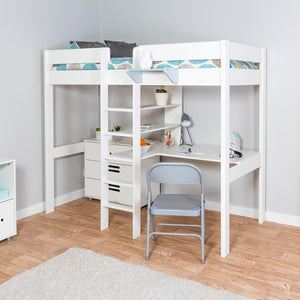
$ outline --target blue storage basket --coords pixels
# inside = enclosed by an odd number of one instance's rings
[[[0,189],[0,200],[7,198],[8,198],[9,193],[8,190],[9,189],[1,188]]]

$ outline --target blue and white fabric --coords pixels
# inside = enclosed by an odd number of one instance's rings
[[[154,61],[152,67],[154,69],[162,69],[166,67],[171,68],[176,68],[180,69],[187,68],[221,68],[221,63],[220,59],[196,59],[194,60],[172,60],[158,61]],[[73,63],[69,64],[61,64],[54,67],[54,70],[60,71],[73,70],[100,70],[100,63]],[[133,68],[133,58],[127,58],[124,57],[120,58],[113,58],[109,61],[108,66],[108,70],[120,70],[129,69]],[[239,69],[259,69],[259,64],[251,62],[240,61],[236,60],[230,60],[230,68]]]
[[[173,60],[157,61],[153,62],[153,69],[174,68],[182,69],[183,68],[220,68],[221,66],[221,60],[219,59],[197,59],[193,60]],[[245,69],[259,69],[259,64],[257,64],[250,62],[231,60],[230,63],[230,68]]]
[[[54,67],[54,70],[60,71],[75,70],[100,70],[100,63],[72,63],[68,64],[61,64]],[[108,69],[111,70],[117,70],[128,69],[133,68],[133,58],[112,58],[108,64]]]
[[[129,69],[133,68],[133,57],[127,58],[121,57],[123,58],[112,58],[109,63],[108,65],[108,69],[110,70],[114,70]]]

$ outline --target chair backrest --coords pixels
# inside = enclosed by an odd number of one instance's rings
[[[202,173],[199,168],[192,164],[186,163],[171,163],[165,162],[167,163],[158,163],[154,165],[148,169],[147,174],[148,190],[151,191],[151,183],[153,182],[157,183],[176,184],[201,184],[201,192],[204,193],[203,186],[203,177]]]

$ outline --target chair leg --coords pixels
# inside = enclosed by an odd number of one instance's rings
[[[153,232],[157,231],[156,230],[156,225],[154,219],[154,215],[151,214],[152,224]],[[155,242],[157,239],[156,235],[154,233],[153,238]]]
[[[146,260],[149,260],[149,250],[150,234],[150,209],[148,205],[147,212],[147,232],[146,247]]]
[[[201,262],[204,263],[205,261],[205,255],[204,251],[205,241],[205,221],[204,210],[201,214]]]

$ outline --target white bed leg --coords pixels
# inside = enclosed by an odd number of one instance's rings
[[[266,50],[264,47],[262,50],[262,63],[260,64],[260,68],[262,72],[262,81],[259,87],[259,151],[261,155],[261,166],[259,169],[259,223],[263,223],[266,218],[266,206],[265,175],[266,145]]]
[[[140,206],[141,200],[141,168],[140,135],[140,108],[141,86],[134,83],[133,87],[133,115],[132,119],[133,125],[133,188],[133,232],[133,239],[137,238],[140,234],[141,228]]]
[[[45,133],[44,137],[45,141],[44,140],[45,162],[45,197],[45,205],[46,213],[53,212],[55,204],[54,201],[54,158],[53,154],[54,146],[54,135],[53,114],[53,85],[48,84],[48,80],[49,68],[47,51],[45,51],[44,56],[44,118],[44,127]]]
[[[101,134],[101,153],[100,159],[102,168],[101,169],[101,219],[100,226],[101,230],[106,230],[109,226],[109,210],[106,206],[108,202],[108,191],[107,186],[105,182],[108,178],[106,164],[104,163],[108,156],[109,150],[108,151],[109,146],[108,131],[108,104],[109,100],[108,93],[108,85],[107,81],[108,75],[108,71],[109,51],[104,53],[101,57],[101,75],[100,98],[100,103],[99,107],[100,109],[99,116],[100,114]]]
[[[230,222],[229,217],[230,195],[229,158],[229,147],[230,125],[230,97],[229,74],[229,41],[222,41],[221,44],[221,112],[221,256],[225,257],[229,254],[230,248]]]

